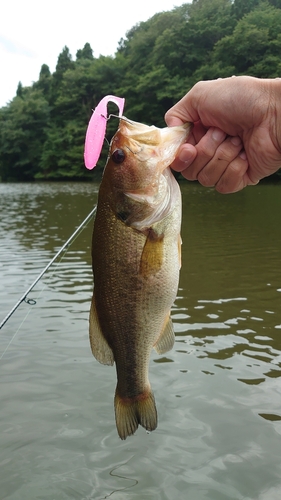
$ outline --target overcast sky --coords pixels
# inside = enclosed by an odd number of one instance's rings
[[[77,1],[65,0],[4,0],[1,5],[0,24],[0,108],[15,96],[19,80],[25,86],[29,85],[38,80],[41,64],[47,64],[52,73],[55,69],[58,56],[66,44],[69,48],[74,59],[77,50],[82,48],[86,42],[90,43],[96,58],[100,55],[114,55],[120,39],[125,37],[126,32],[138,22],[145,21],[158,12],[170,10],[177,6],[187,3],[182,0],[142,0],[138,1],[126,0],[81,0]]]

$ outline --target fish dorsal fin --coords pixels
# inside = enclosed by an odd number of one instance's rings
[[[99,323],[94,296],[93,296],[91,305],[89,323],[89,331],[90,341],[92,352],[95,358],[101,363],[107,365],[114,365],[114,356],[112,350],[109,346],[103,334]]]
[[[163,329],[157,341],[154,346],[154,348],[158,354],[163,354],[172,349],[174,344],[175,338],[173,326],[172,321],[170,317],[170,315],[168,315]]]

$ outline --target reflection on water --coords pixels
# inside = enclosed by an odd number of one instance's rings
[[[182,183],[183,201],[183,263],[179,292],[172,313],[176,334],[175,348],[164,357],[153,354],[150,369],[150,378],[155,394],[159,416],[159,428],[149,435],[142,429],[124,442],[119,440],[114,423],[113,400],[116,379],[114,368],[100,365],[91,355],[88,339],[88,312],[92,289],[92,278],[90,258],[91,222],[63,255],[50,269],[29,296],[37,301],[34,306],[23,303],[0,332],[1,411],[0,416],[0,472],[1,500],[60,499],[120,499],[257,500],[279,500],[281,493],[281,384],[281,308],[281,233],[280,229],[281,189],[279,185],[261,185],[225,197],[195,184]],[[0,184],[1,229],[0,252],[0,321],[5,316],[71,234],[91,210],[97,198],[97,186],[93,184],[59,183],[36,184]]]

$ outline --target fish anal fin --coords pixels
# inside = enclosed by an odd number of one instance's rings
[[[151,389],[133,398],[127,398],[121,397],[118,393],[118,387],[117,387],[114,400],[116,424],[119,437],[124,440],[129,436],[135,433],[139,425],[143,427],[148,431],[152,431],[156,429],[157,425],[157,412],[154,397]]]
[[[114,356],[112,350],[108,344],[102,332],[99,321],[97,313],[95,299],[93,295],[91,306],[89,322],[89,333],[91,349],[94,356],[100,363],[107,365],[114,365]]]
[[[170,315],[168,315],[163,329],[157,341],[154,346],[154,348],[158,354],[163,354],[171,350],[173,347],[175,339],[174,331],[172,321],[170,317]]]
[[[155,274],[162,268],[163,262],[163,244],[164,236],[163,234],[159,235],[151,228],[148,231],[146,241],[142,252],[140,264],[140,273],[143,277],[147,277]]]

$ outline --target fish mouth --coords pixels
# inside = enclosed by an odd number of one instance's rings
[[[158,146],[160,138],[159,135],[159,131],[162,129],[159,129],[153,125],[149,126],[142,123],[136,122],[127,118],[123,116],[120,119],[120,123],[119,127],[121,134],[128,138],[129,142],[135,142],[141,144],[145,146]]]
[[[150,126],[130,120],[123,116],[120,119],[119,130],[123,145],[123,148],[127,148],[130,152],[136,156],[140,162],[157,163],[161,171],[164,171],[174,160],[179,148],[186,140],[191,131],[192,123],[186,123],[180,126],[160,128],[154,126]]]

